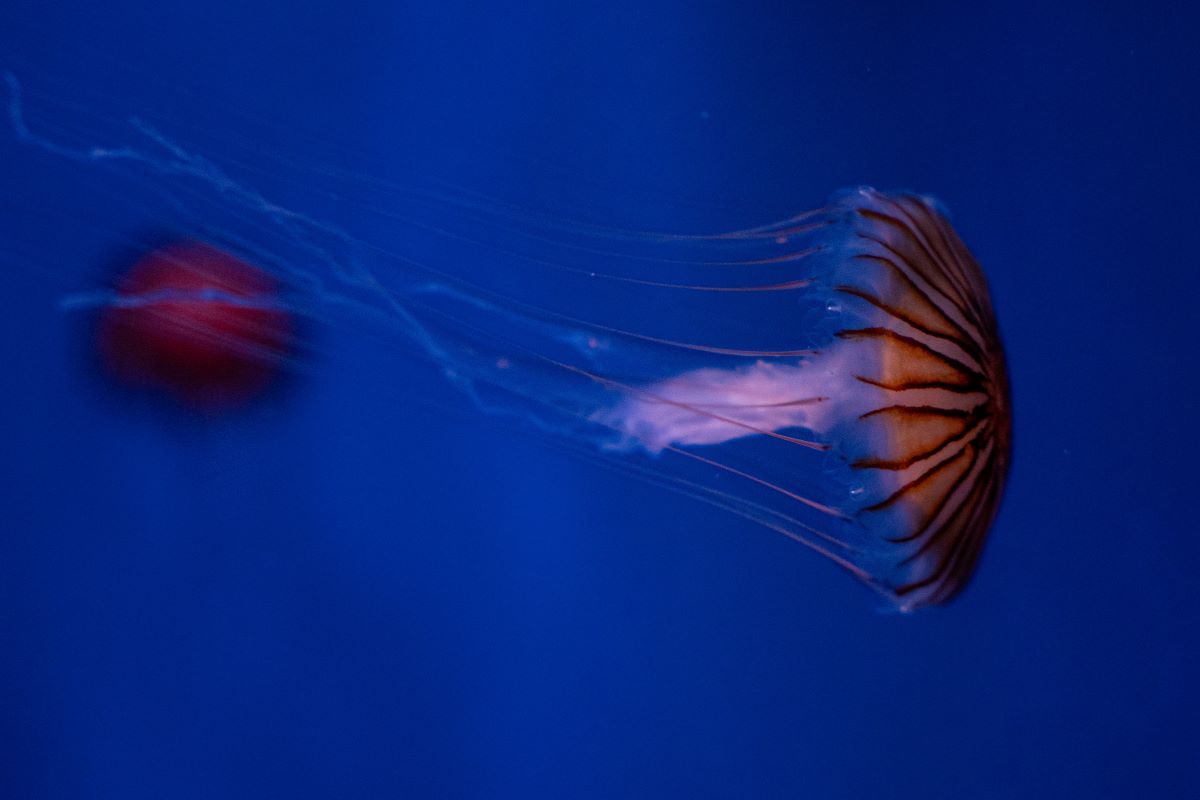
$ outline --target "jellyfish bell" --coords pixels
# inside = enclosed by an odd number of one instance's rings
[[[241,406],[262,394],[277,378],[280,366],[294,351],[294,323],[289,312],[278,303],[278,285],[273,277],[211,244],[181,239],[145,252],[116,282],[115,294],[104,306],[97,334],[100,356],[114,380],[135,387],[157,390],[198,411],[217,412]]]
[[[840,330],[839,338],[869,350],[856,380],[873,390],[873,407],[857,416],[858,433],[846,436],[851,467],[877,474],[884,496],[861,509],[859,517],[894,549],[884,583],[902,609],[947,601],[965,585],[975,566],[1000,502],[1010,457],[1011,423],[1007,369],[988,289],[980,267],[939,209],[927,198],[859,190],[852,201],[854,241],[836,289],[867,305],[867,326]]]
[[[89,168],[96,179],[126,180],[120,193],[104,185],[101,197],[133,197],[162,214],[171,227],[219,242],[231,256],[271,272],[290,289],[287,312],[311,325],[382,325],[395,347],[436,367],[477,409],[548,434],[585,458],[595,458],[779,532],[830,559],[904,611],[948,601],[969,581],[1000,501],[1010,454],[1011,424],[1003,350],[983,273],[936,203],[919,195],[860,188],[837,193],[826,206],[772,224],[714,234],[672,234],[605,227],[535,211],[443,184],[400,186],[320,168],[299,176],[294,163],[275,164],[295,187],[338,176],[337,192],[316,188],[306,199],[362,197],[349,223],[322,216],[314,207],[262,194],[246,178],[269,170],[270,154],[253,153],[254,170],[236,170],[237,159],[193,151],[141,120],[129,143],[77,130],[69,144],[44,135],[24,111],[17,81],[9,75],[11,127],[18,141]]]

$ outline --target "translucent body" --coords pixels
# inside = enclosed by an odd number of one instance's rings
[[[936,206],[926,198],[857,188],[835,196],[826,207],[758,228],[708,235],[663,234],[591,227],[437,187],[389,192],[389,205],[363,204],[364,211],[410,233],[407,251],[383,247],[303,208],[284,206],[143,122],[123,131],[134,143],[46,137],[27,121],[17,82],[10,76],[10,122],[17,139],[49,155],[91,167],[117,167],[114,179],[157,199],[163,221],[273,272],[286,287],[288,309],[319,322],[335,318],[386,326],[402,349],[433,363],[484,412],[505,414],[781,533],[823,554],[904,610],[945,601],[969,579],[998,505],[1009,455],[1008,381],[987,289],[978,266]],[[87,291],[67,302],[100,306],[120,301],[115,292]],[[117,135],[101,126],[95,136]]]

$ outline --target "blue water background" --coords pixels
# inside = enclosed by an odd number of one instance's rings
[[[0,14],[0,61],[28,87],[120,121],[132,113],[245,139],[300,166],[329,163],[399,181],[413,168],[616,224],[709,231],[764,222],[816,205],[834,188],[864,183],[936,193],[987,270],[1010,359],[1016,406],[1016,459],[1004,505],[972,586],[949,607],[905,617],[876,613],[874,598],[820,558],[743,520],[565,454],[499,421],[478,418],[380,336],[349,327],[315,331],[321,366],[259,411],[197,425],[114,399],[88,367],[87,325],[59,301],[91,285],[112,248],[145,220],[77,202],[75,187],[95,169],[38,154],[0,130],[0,303],[4,364],[0,560],[0,798],[790,797],[837,798],[1183,797],[1196,790],[1200,607],[1197,601],[1195,270],[1200,68],[1187,4],[760,3],[528,2],[503,8],[464,3],[9,3]],[[32,226],[24,213],[26,191],[61,208],[55,226]],[[316,199],[274,168],[269,189],[298,202]],[[47,122],[69,137],[72,115],[60,107]],[[350,223],[352,208],[316,209]]]

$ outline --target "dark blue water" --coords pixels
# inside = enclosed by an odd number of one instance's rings
[[[987,270],[1008,351],[1014,389],[1016,454],[1005,503],[973,583],[952,605],[907,616],[876,613],[877,600],[821,558],[749,522],[576,457],[509,420],[479,414],[386,325],[311,324],[308,362],[258,407],[205,419],[111,388],[95,368],[89,311],[63,310],[63,299],[98,286],[141,240],[175,224],[254,237],[233,199],[203,200],[126,162],[81,163],[17,141],[10,123],[0,133],[0,245],[4,366],[0,555],[0,796],[13,798],[412,797],[1173,797],[1196,791],[1200,603],[1196,601],[1194,285],[1198,96],[1193,14],[1183,3],[1091,4],[1076,9],[952,3],[525,3],[511,9],[461,3],[59,3],[9,2],[0,16],[0,64],[20,81],[29,126],[70,147],[131,145],[169,157],[127,121],[136,116],[261,192],[397,253],[436,246],[436,237],[407,238],[361,207],[389,202],[374,181],[437,181],[592,223],[655,230],[721,231],[762,223],[820,204],[834,188],[863,184],[935,193]]]

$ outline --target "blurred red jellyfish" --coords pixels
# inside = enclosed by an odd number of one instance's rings
[[[270,275],[213,246],[195,241],[179,241],[147,253],[117,283],[115,301],[104,311],[99,328],[99,346],[102,359],[113,376],[123,384],[162,390],[184,405],[206,411],[218,411],[240,406],[261,395],[277,379],[280,364],[290,355],[294,344],[294,320],[280,302],[278,284]]]

